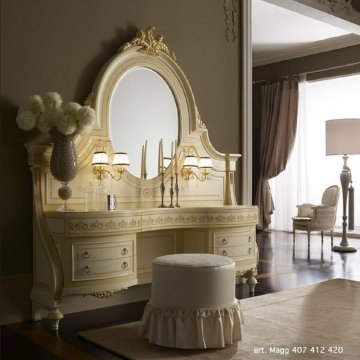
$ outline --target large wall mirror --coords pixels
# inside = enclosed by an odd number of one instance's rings
[[[201,121],[195,105],[195,100],[188,80],[177,63],[175,54],[164,44],[162,35],[154,35],[155,28],[151,26],[146,31],[141,30],[134,39],[122,46],[117,54],[106,63],[96,79],[92,92],[87,99],[87,103],[95,108],[97,120],[93,130],[89,136],[82,138],[77,147],[78,153],[87,156],[95,151],[118,152],[128,153],[130,165],[126,167],[128,182],[138,186],[140,180],[145,180],[159,179],[159,144],[162,139],[163,158],[171,158],[171,146],[176,140],[179,147],[194,143],[192,132],[196,132],[197,136],[206,132],[206,128]],[[143,149],[146,145],[146,168],[144,173]]]
[[[179,138],[179,116],[176,101],[168,84],[158,73],[148,68],[139,66],[132,68],[124,73],[115,85],[110,99],[109,120],[109,134],[115,152],[128,152],[130,163],[128,171],[136,177],[141,177],[141,168],[143,152],[146,148],[145,165],[146,178],[150,179],[158,176],[158,155],[160,138],[163,142],[164,156],[170,158],[171,153],[171,143]]]
[[[122,46],[119,50],[104,66],[96,79],[93,90],[88,99],[88,103],[96,109],[97,122],[89,136],[82,138],[77,148],[85,168],[94,152],[123,152],[128,154],[130,164],[126,169],[126,181],[120,182],[133,190],[133,194],[127,195],[137,201],[140,187],[147,187],[157,190],[145,191],[147,199],[158,191],[161,180],[159,173],[159,143],[162,138],[163,158],[171,158],[171,144],[177,140],[177,167],[181,166],[186,155],[190,153],[199,157],[211,157],[215,161],[215,166],[224,171],[224,155],[215,150],[210,143],[206,127],[201,120],[189,82],[176,60],[175,54],[164,44],[162,35],[154,35],[155,27],[149,27],[146,31],[141,30],[134,39]],[[143,149],[146,143],[146,178],[143,169]],[[174,164],[165,172],[165,182],[174,169]],[[192,191],[192,187],[187,182],[183,188]],[[232,156],[230,161],[235,161],[238,157]],[[108,170],[113,171],[109,163]],[[219,187],[223,186],[220,178]]]

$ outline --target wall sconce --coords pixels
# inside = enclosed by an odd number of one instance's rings
[[[101,180],[105,179],[108,174],[116,181],[121,180],[122,176],[125,171],[125,167],[129,165],[129,159],[127,153],[114,153],[112,164],[113,168],[115,172],[114,174],[108,169],[109,163],[109,158],[108,154],[104,151],[94,152],[92,161],[93,171],[94,176],[97,180]]]
[[[201,157],[199,160],[196,155],[189,155],[185,157],[185,158],[182,170],[182,176],[185,180],[189,180],[194,177],[201,181],[206,181],[209,177],[209,170],[213,168],[212,159],[208,157]],[[197,174],[194,170],[196,169],[200,169],[200,174]]]

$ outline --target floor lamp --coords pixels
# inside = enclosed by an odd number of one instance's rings
[[[343,199],[343,207],[342,240],[339,246],[333,246],[332,250],[339,252],[354,252],[357,250],[353,247],[349,246],[347,239],[347,201],[349,185],[351,180],[351,172],[349,167],[347,166],[348,154],[360,154],[360,119],[337,119],[326,121],[326,155],[343,155],[343,168],[340,177]]]

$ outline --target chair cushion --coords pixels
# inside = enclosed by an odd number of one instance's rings
[[[336,186],[331,186],[324,191],[321,202],[322,204],[330,206],[337,206],[339,194],[339,188]]]
[[[210,254],[173,254],[159,257],[152,261],[152,279],[151,302],[157,306],[169,307],[194,308],[209,308],[221,306],[224,307],[230,306],[233,302],[235,297],[235,263],[233,259],[228,257]]]
[[[293,221],[298,222],[303,222],[305,223],[310,221],[313,219],[310,217],[293,217],[293,219],[292,217]]]

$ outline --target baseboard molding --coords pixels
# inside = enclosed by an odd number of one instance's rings
[[[32,286],[32,273],[28,273],[26,274],[19,274],[7,276],[1,276],[0,279],[0,325],[26,321],[31,319],[32,314],[30,297],[30,293]]]
[[[356,239],[360,239],[360,228],[358,227],[353,230],[347,230],[347,237],[349,238]],[[290,230],[281,230],[271,229],[262,230],[265,232],[283,232],[287,233],[292,234],[292,231]],[[342,236],[342,229],[340,228],[334,228],[334,237],[338,237],[341,238]],[[324,235],[329,236],[330,236],[330,232],[326,231],[324,231]],[[312,234],[320,234],[320,231],[317,233],[314,231]],[[304,231],[303,234],[306,234],[306,231]]]
[[[358,228],[357,228],[353,230],[347,230],[347,236],[348,238],[359,239],[360,237],[360,229]],[[335,228],[334,231],[334,236],[338,236],[341,237],[342,235],[342,229],[340,228]]]

